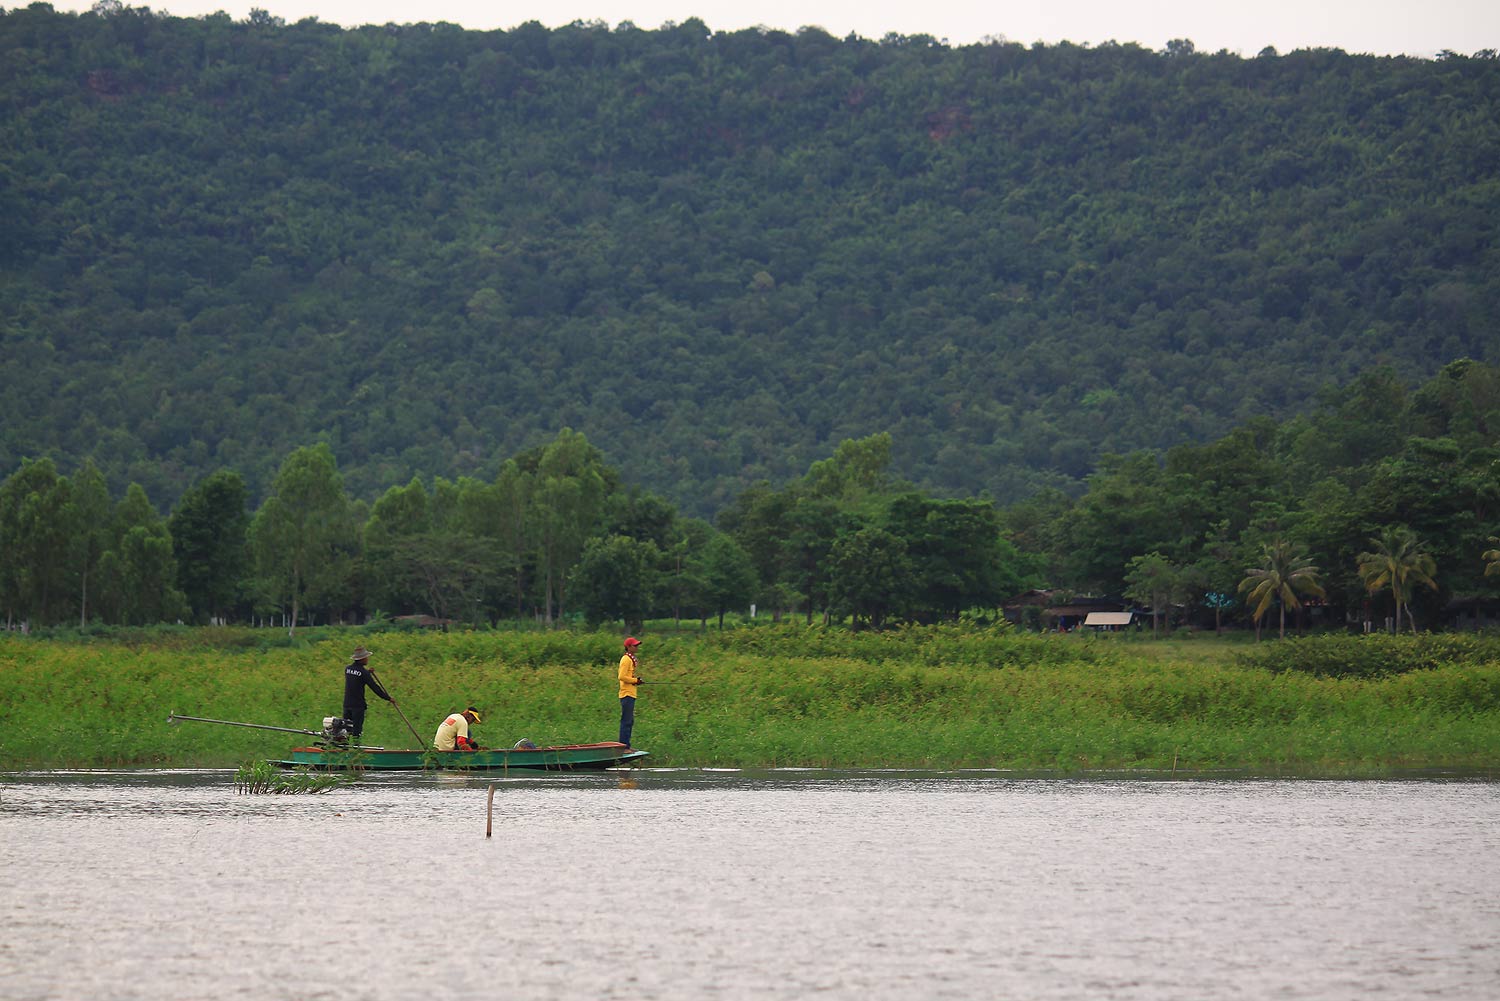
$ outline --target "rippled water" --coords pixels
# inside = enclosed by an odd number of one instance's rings
[[[983,774],[644,771],[547,777],[377,776],[322,796],[236,796],[230,772],[132,772],[0,775],[0,998],[488,999],[917,998],[1137,999],[1430,997],[1490,1000],[1500,992],[1500,784],[1483,781],[1244,781],[1040,780]],[[487,789],[494,783],[494,838],[485,839]]]

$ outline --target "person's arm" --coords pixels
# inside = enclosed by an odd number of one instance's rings
[[[372,671],[367,669],[366,672],[366,682],[375,694],[383,700],[394,703],[394,700],[381,684]]]

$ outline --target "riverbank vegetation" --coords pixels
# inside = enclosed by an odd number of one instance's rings
[[[1053,771],[1128,770],[1368,775],[1427,768],[1500,769],[1500,639],[1493,637],[1328,637],[1261,645],[1203,637],[1162,641],[1111,635],[1043,635],[949,626],[860,634],[796,624],[703,633],[654,635],[642,649],[643,688],[635,733],[652,766],[942,768],[992,768]],[[198,630],[163,640],[44,641],[14,636],[0,637],[0,768],[232,766],[312,738],[208,723],[167,724],[169,713],[314,730],[340,709],[343,664],[356,642],[374,649],[372,664],[425,741],[453,709],[476,704],[486,720],[475,732],[485,746],[508,746],[524,736],[540,744],[613,740],[618,712],[614,674],[619,652],[617,634],[575,631],[408,633],[344,632],[275,647],[246,640],[247,630]],[[374,699],[364,733],[370,744],[410,748],[416,740],[392,707]]]

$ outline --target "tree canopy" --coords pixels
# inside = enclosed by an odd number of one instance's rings
[[[1027,589],[1125,597],[1177,621],[1256,623],[1276,607],[1279,628],[1312,598],[1331,624],[1369,622],[1386,593],[1411,628],[1441,626],[1443,606],[1455,597],[1495,597],[1500,516],[1500,369],[1461,360],[1412,392],[1391,394],[1388,374],[1376,371],[1327,396],[1312,413],[1278,425],[1259,420],[1205,445],[1107,458],[1076,500],[1051,492],[1005,507],[985,498],[942,499],[887,474],[884,435],[847,441],[788,483],[756,483],[723,507],[715,523],[683,515],[667,500],[631,484],[581,432],[565,429],[551,442],[506,460],[496,478],[412,479],[369,502],[349,496],[336,456],[325,443],[298,448],[283,461],[270,494],[251,514],[240,477],[222,469],[189,488],[164,520],[138,483],[115,502],[91,462],[68,477],[47,458],[26,460],[0,484],[0,610],[7,625],[183,621],[358,621],[411,614],[475,626],[505,620],[618,622],[633,630],[648,618],[717,618],[754,607],[774,619],[790,613],[866,626],[998,619],[999,607]],[[1362,448],[1328,449],[1328,441],[1365,441]],[[1389,406],[1363,406],[1373,391]]]
[[[868,459],[930,496],[1018,502],[1049,488],[1077,497],[1107,456],[1201,444],[1312,413],[1325,386],[1345,386],[1380,363],[1389,373],[1342,404],[1385,413],[1352,434],[1326,428],[1301,443],[1299,458],[1385,454],[1401,398],[1452,358],[1499,362],[1500,61],[1485,53],[1428,60],[1311,50],[1250,58],[1171,47],[981,44],[952,47],[922,37],[834,38],[817,29],[715,32],[696,19],[654,30],[589,23],[483,32],[431,23],[344,28],[267,16],[180,18],[111,2],[75,15],[38,3],[0,15],[0,469],[43,456],[69,471],[91,457],[117,497],[133,482],[168,507],[214,470],[235,470],[255,506],[271,495],[280,461],[312,440],[329,444],[352,496],[369,499],[413,479],[494,482],[505,464],[574,428],[612,460],[623,479],[708,519],[758,482],[788,483],[823,461],[808,501],[867,486]],[[884,436],[871,455],[836,458],[842,443]],[[1226,475],[1260,476],[1225,445]],[[1081,573],[1119,573],[1116,551]],[[1396,474],[1389,489],[1427,490]]]

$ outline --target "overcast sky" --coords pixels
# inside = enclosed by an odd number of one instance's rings
[[[552,28],[575,21],[629,22],[648,29],[698,16],[715,32],[761,25],[788,30],[812,24],[840,37],[851,33],[876,40],[889,33],[929,35],[959,45],[995,36],[1022,43],[1069,41],[1094,45],[1111,40],[1160,50],[1170,39],[1187,38],[1201,51],[1227,50],[1251,57],[1269,45],[1284,53],[1300,48],[1333,47],[1353,53],[1432,55],[1445,49],[1467,55],[1482,49],[1500,49],[1500,0],[1144,0],[992,0],[765,0],[755,3],[731,3],[720,0],[125,0],[125,4],[186,17],[222,11],[240,21],[256,6],[291,23],[308,17],[343,25],[444,21],[475,29],[510,28],[532,19]],[[53,0],[58,10],[86,10],[94,0]],[[15,0],[6,6],[23,7],[28,0]]]

